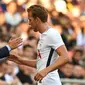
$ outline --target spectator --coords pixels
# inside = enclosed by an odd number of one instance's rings
[[[16,2],[13,2],[13,1],[7,4],[7,12],[5,12],[6,20],[6,22],[14,26],[16,26],[18,23],[19,25],[19,23],[21,20],[21,16],[17,11],[17,6]]]
[[[72,64],[75,65],[79,65],[79,61],[81,58],[82,56],[83,58],[83,50],[79,49],[78,49],[74,50],[74,51],[72,59]]]

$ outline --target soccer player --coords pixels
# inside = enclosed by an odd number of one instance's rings
[[[27,9],[29,22],[29,25],[31,25],[31,30],[32,28],[35,32],[39,31],[41,33],[37,48],[37,53],[38,55],[36,60],[26,60],[22,59],[18,56],[15,55],[9,56],[9,60],[11,60],[20,64],[27,65],[27,66],[36,67],[37,69],[37,73],[34,78],[37,81],[38,85],[61,85],[60,79],[58,73],[58,68],[67,63],[68,61],[69,63],[69,58],[67,50],[65,46],[59,33],[54,29],[47,24],[47,20],[48,16],[47,10],[43,7],[39,5],[33,5],[31,6]]]

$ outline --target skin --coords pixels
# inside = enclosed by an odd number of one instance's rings
[[[59,55],[59,57],[56,61],[56,63],[47,67],[36,74],[34,78],[36,81],[39,81],[43,79],[49,72],[54,71],[54,70],[59,68],[61,66],[67,63],[68,61],[69,63],[69,58],[67,50],[65,46],[63,45],[61,46],[57,49],[56,50],[56,51]],[[28,13],[29,25],[31,26],[31,30],[32,28],[35,32],[39,31],[41,33],[46,32],[44,31],[48,30],[48,26],[49,27],[46,21],[44,24],[38,17],[34,19],[32,16],[32,13],[30,12]],[[28,60],[24,60],[19,57],[20,56],[11,55],[13,56],[9,56],[9,60],[11,60],[18,63],[18,64],[22,64],[33,67],[36,67],[36,60],[30,60],[32,61]],[[14,58],[12,57],[14,56]]]
[[[20,46],[21,44],[22,46],[22,38],[18,37],[19,38],[12,38],[14,39],[11,38],[8,43],[9,47],[10,45],[11,50],[12,50]]]

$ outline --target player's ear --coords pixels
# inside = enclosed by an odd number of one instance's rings
[[[36,21],[37,23],[41,23],[41,22],[40,18],[36,17]]]

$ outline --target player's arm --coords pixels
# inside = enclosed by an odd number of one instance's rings
[[[54,64],[47,67],[47,69],[48,73],[55,70],[59,68],[63,65],[69,62],[69,56],[66,48],[65,45],[64,45],[60,46],[60,47],[56,49],[57,54],[58,52],[59,57],[56,61],[56,63],[54,63]]]
[[[67,50],[65,46],[63,45],[60,46],[60,47],[56,49],[56,51],[59,55],[59,57],[54,64],[50,65],[36,74],[34,78],[36,81],[39,81],[43,79],[48,73],[53,71],[59,68],[63,65],[67,63],[68,61],[69,63],[69,58]]]
[[[64,65],[65,64],[68,62],[69,62],[69,56],[65,45],[64,44],[62,39],[59,33],[57,32],[53,34],[53,37],[50,36],[50,38],[49,43],[50,41],[49,46],[51,43],[52,48],[55,49],[55,50],[59,56],[55,63],[49,66],[48,66],[46,70],[48,71],[48,73],[57,69],[61,67],[60,66]]]
[[[32,60],[22,59],[20,56],[16,55],[11,55],[8,57],[8,61],[9,60],[21,65],[24,65],[36,68],[36,60]]]

